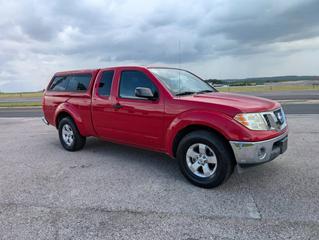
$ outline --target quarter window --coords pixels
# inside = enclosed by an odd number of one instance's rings
[[[87,91],[90,83],[91,78],[91,74],[79,74],[75,75],[58,76],[54,78],[49,88],[49,90],[56,91],[80,92],[84,92]]]
[[[103,72],[99,85],[98,90],[98,95],[103,96],[109,96],[110,94],[112,84],[113,74],[114,76],[114,71],[107,71]]]
[[[60,77],[55,77],[52,82],[49,88],[50,90],[55,91],[65,91],[67,87],[68,83],[68,77],[66,76],[58,76]]]
[[[120,85],[119,96],[123,98],[133,98],[140,99],[140,98],[135,96],[135,89],[138,87],[150,88],[155,95],[157,90],[155,86],[152,82],[143,72],[130,70],[131,71],[123,71],[121,74]]]
[[[80,75],[74,75],[70,76],[70,79],[67,88],[67,90],[71,92],[75,92],[80,91],[80,92],[85,91],[87,91],[88,88],[90,83],[91,77],[91,75],[89,74],[82,74]]]

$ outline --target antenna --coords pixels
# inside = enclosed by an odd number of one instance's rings
[[[178,41],[178,65],[179,69],[181,69],[181,43],[179,39]],[[180,88],[180,70],[178,71],[179,74],[178,85],[179,93],[181,89]]]
[[[178,59],[179,69],[181,66],[181,42],[182,41],[178,40]]]

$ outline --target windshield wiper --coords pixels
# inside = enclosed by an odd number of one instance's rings
[[[176,94],[175,95],[175,96],[179,96],[188,95],[194,94],[197,92],[189,91],[183,91],[185,92],[180,92]]]
[[[213,90],[204,90],[196,92],[196,94],[207,93],[213,92]]]

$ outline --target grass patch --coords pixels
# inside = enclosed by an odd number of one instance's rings
[[[13,93],[1,93],[0,91],[0,98],[34,98],[41,97],[43,96],[43,92],[41,91],[39,92],[29,92]]]
[[[319,90],[319,86],[315,85],[316,86],[308,85],[277,85],[273,86],[265,85],[262,85],[258,86],[239,86],[225,87],[221,87],[217,88],[219,91],[224,92],[266,92],[285,91],[295,91]]]
[[[0,102],[0,107],[11,107],[9,108],[14,107],[37,107],[42,105],[41,102]]]

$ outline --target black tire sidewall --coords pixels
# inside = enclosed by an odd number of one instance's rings
[[[213,134],[206,132],[201,131],[189,134],[183,138],[178,147],[177,154],[178,161],[182,172],[186,178],[196,185],[201,187],[210,188],[215,187],[221,184],[228,176],[231,169],[231,160],[227,148],[225,148],[225,145],[218,137]],[[188,148],[192,145],[197,143],[201,143],[205,144],[211,148],[214,152],[216,156],[217,160],[217,168],[213,175],[209,177],[205,178],[200,177],[195,175],[189,168],[186,161],[186,155]]]
[[[59,133],[59,137],[61,144],[66,150],[70,151],[74,151],[78,150],[79,143],[82,139],[79,138],[83,138],[80,134],[76,126],[73,121],[73,120],[68,117],[65,118],[63,118],[59,123],[58,131]],[[72,129],[74,136],[74,137],[73,141],[71,145],[68,145],[64,142],[62,134],[62,129],[65,124],[68,124]]]

